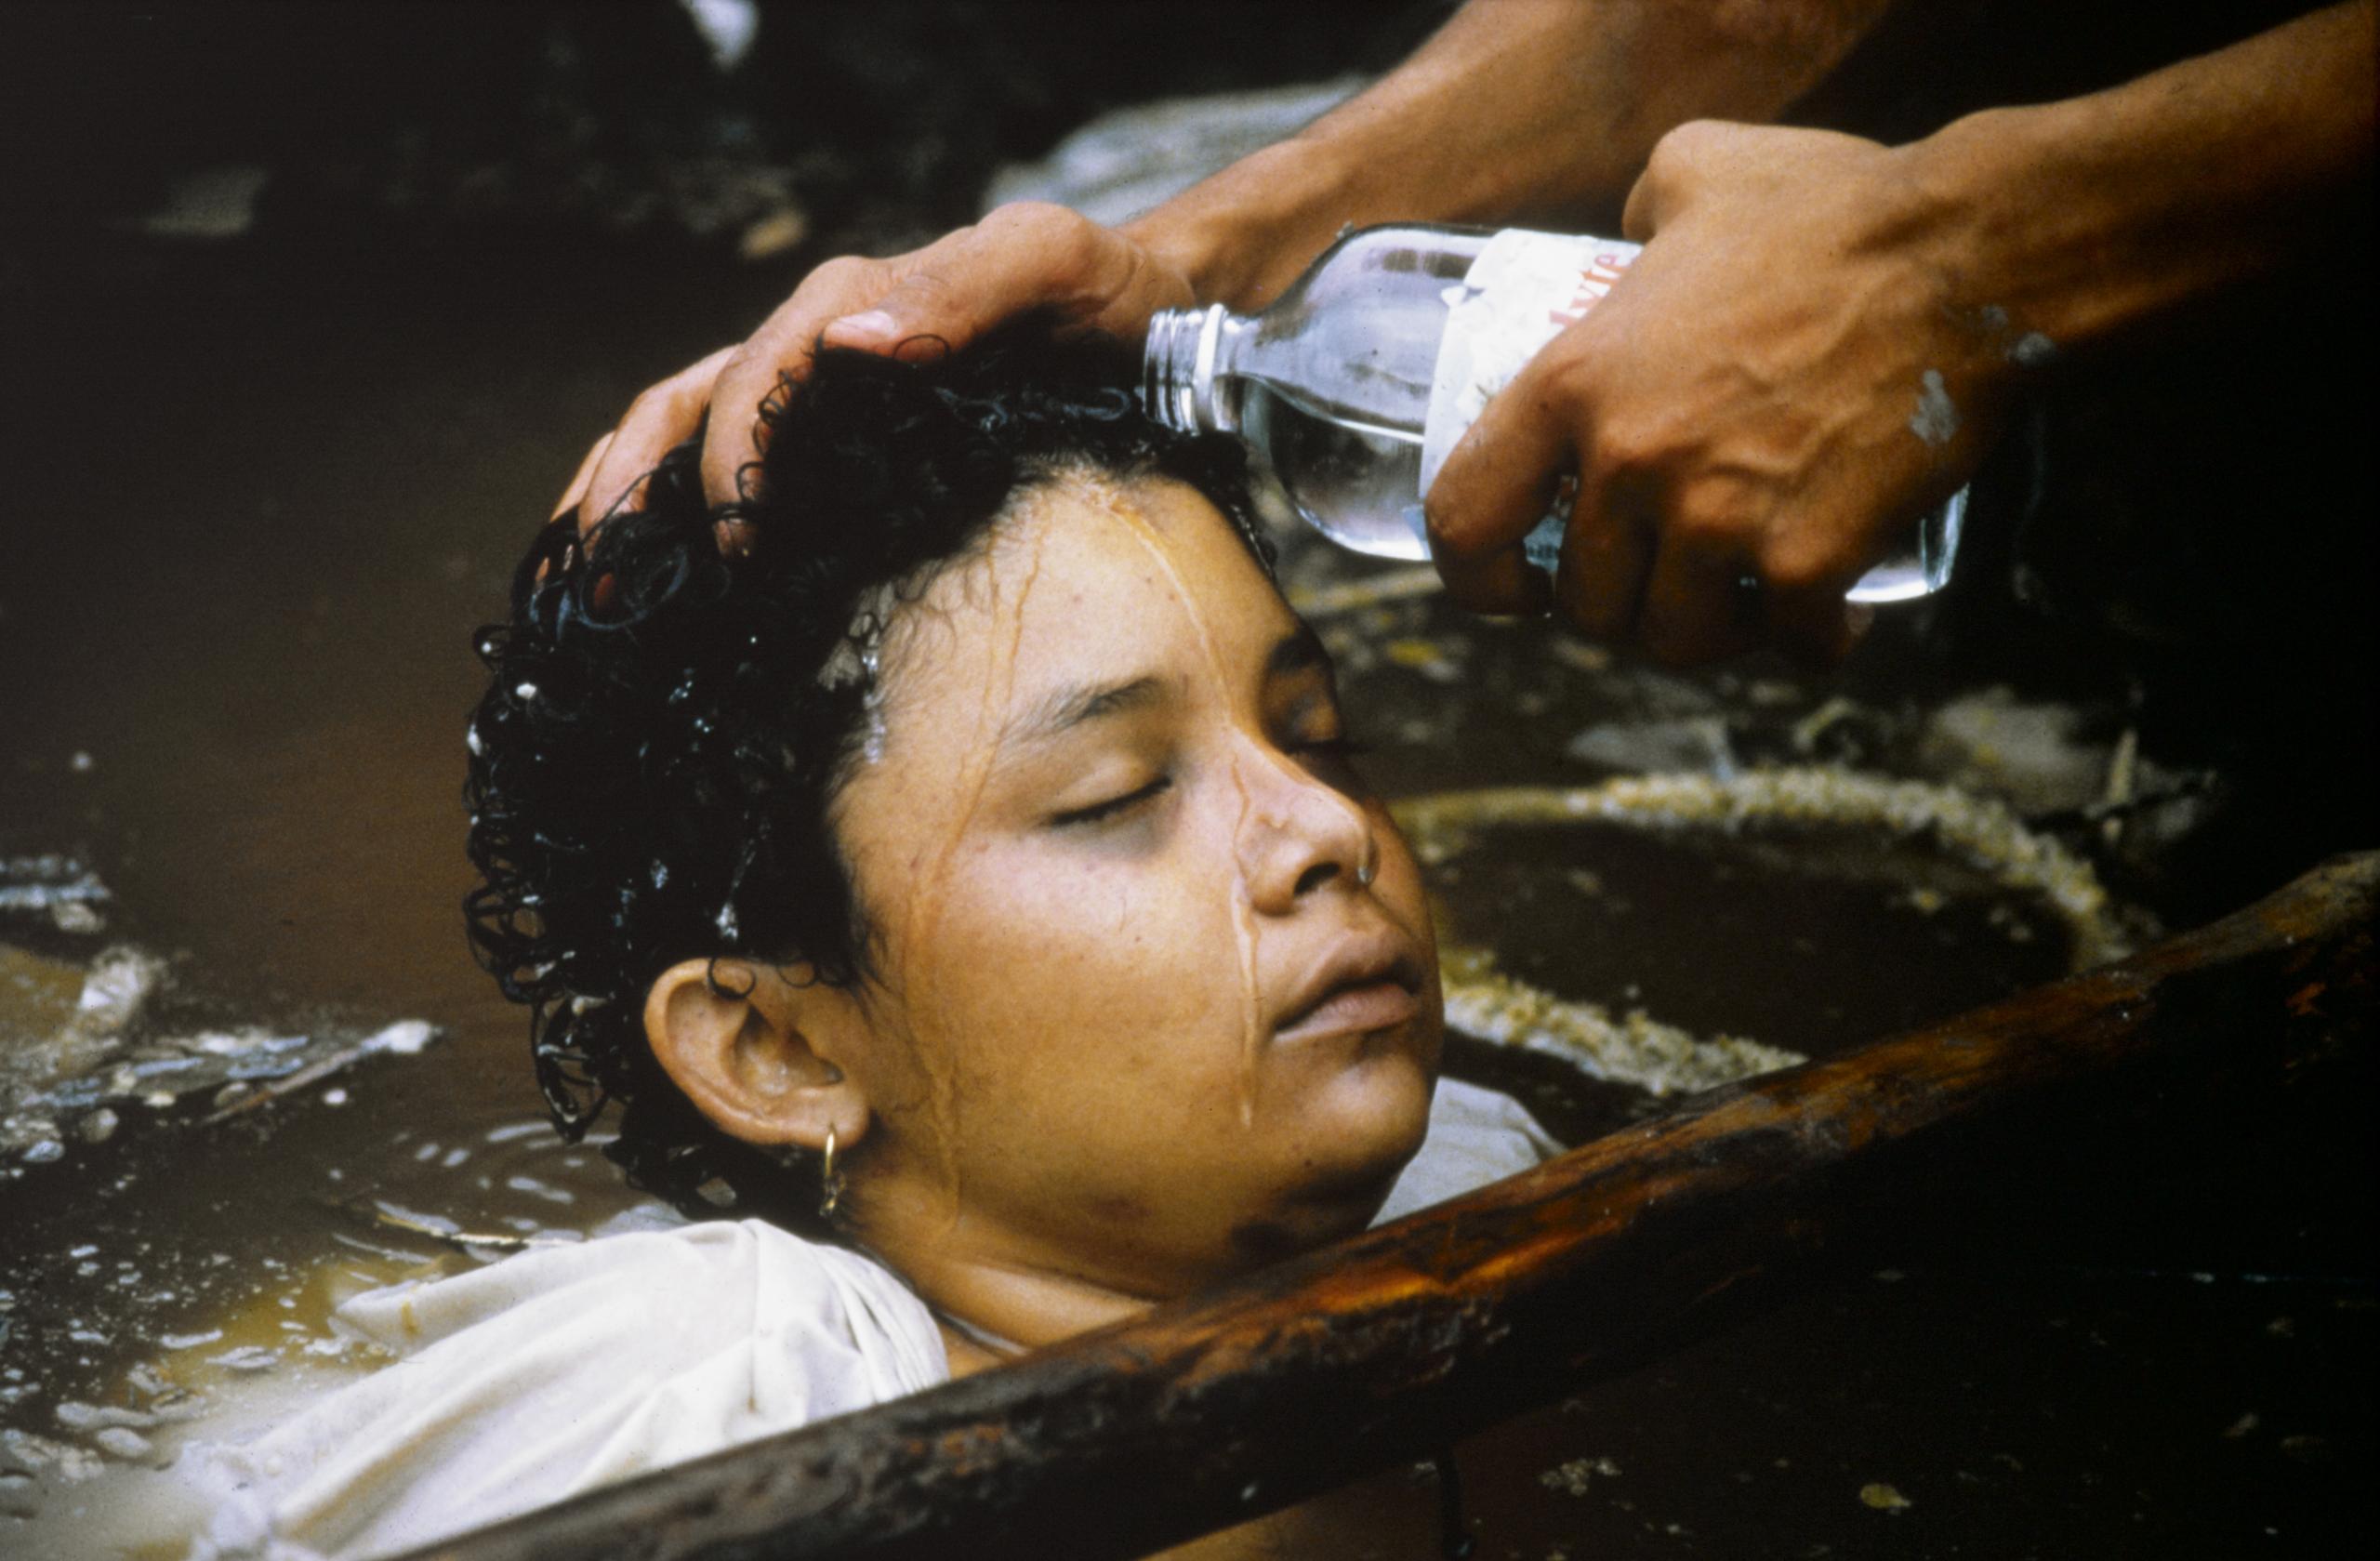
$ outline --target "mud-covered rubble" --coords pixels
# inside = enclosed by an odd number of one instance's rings
[[[218,1117],[326,1078],[367,1055],[417,1052],[435,1037],[424,1020],[403,1020],[369,1031],[334,1025],[289,1035],[261,1026],[181,1028],[159,1022],[160,999],[170,982],[168,961],[136,945],[119,942],[83,958],[0,941],[0,1176],[22,1175],[23,1168],[65,1159],[76,1144],[105,1142],[134,1114],[161,1112],[201,1101]],[[105,903],[105,887],[88,871],[51,867],[64,858],[20,858],[6,864],[0,893],[15,893],[11,908],[49,919],[58,906]]]
[[[75,857],[54,853],[0,858],[0,926],[28,919],[71,935],[95,934],[105,931],[105,913],[112,895],[96,873]]]

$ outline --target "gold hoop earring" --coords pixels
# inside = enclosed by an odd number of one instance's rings
[[[843,1190],[842,1176],[837,1165],[837,1135],[834,1128],[829,1126],[822,1157],[821,1176],[821,1197],[818,1210],[821,1219],[831,1219],[837,1209]]]

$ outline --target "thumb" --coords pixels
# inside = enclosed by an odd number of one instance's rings
[[[842,316],[828,323],[821,334],[823,345],[892,354],[913,340],[938,340],[951,350],[961,348],[988,330],[1002,316],[987,307],[981,284],[964,290],[951,285],[937,270],[922,265],[905,275],[866,311]]]

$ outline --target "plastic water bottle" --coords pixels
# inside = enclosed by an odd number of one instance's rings
[[[1417,561],[1429,556],[1421,502],[1442,462],[1490,398],[1563,329],[1596,305],[1637,255],[1640,245],[1592,237],[1428,225],[1388,225],[1345,233],[1262,314],[1236,316],[1222,307],[1157,312],[1149,327],[1143,393],[1152,414],[1173,429],[1240,433],[1272,470],[1301,516],[1330,540],[1362,553]],[[1913,551],[1871,569],[1847,594],[1853,602],[1878,603],[1917,599],[1939,589],[1950,575],[1968,496],[1964,488],[1920,523]],[[1528,535],[1524,547],[1532,562],[1552,571],[1567,515],[1555,512]]]

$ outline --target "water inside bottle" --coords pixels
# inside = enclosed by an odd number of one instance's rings
[[[1419,489],[1421,434],[1390,430],[1353,428],[1310,414],[1281,393],[1250,381],[1241,390],[1240,422],[1252,448],[1264,454],[1277,480],[1302,519],[1334,543],[1366,555],[1411,561],[1429,557]]]

